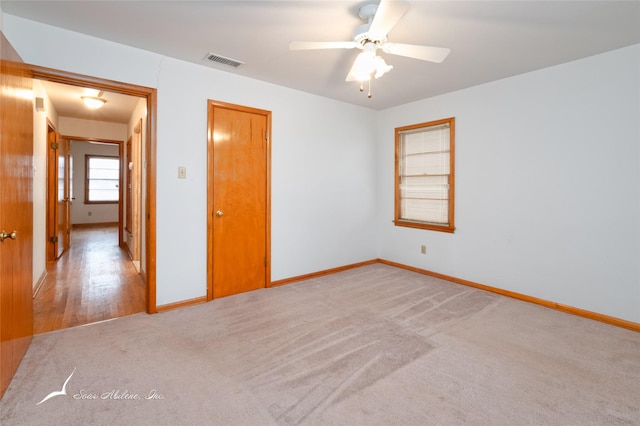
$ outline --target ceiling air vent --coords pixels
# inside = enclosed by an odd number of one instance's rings
[[[212,53],[207,53],[204,58],[203,62],[208,63],[215,63],[230,66],[236,68],[244,64],[244,62]]]

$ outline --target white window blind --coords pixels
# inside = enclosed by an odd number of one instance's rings
[[[400,219],[442,225],[449,225],[450,169],[450,125],[446,124],[409,130],[400,132],[399,163]]]

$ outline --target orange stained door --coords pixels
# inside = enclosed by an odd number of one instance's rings
[[[33,235],[33,100],[28,96],[32,89],[32,81],[29,70],[22,62],[3,34],[0,31],[0,119],[0,322],[0,398],[2,397],[30,343],[33,334],[32,275]]]
[[[57,151],[58,155],[57,186],[57,232],[58,240],[56,257],[59,258],[70,245],[70,234],[71,230],[70,221],[70,208],[71,204],[70,187],[70,144],[69,140],[59,138],[59,147]]]
[[[130,136],[126,143],[125,156],[126,154],[126,163],[132,166],[127,166],[125,171],[126,177],[125,204],[125,222],[124,229],[131,235],[133,231],[132,222],[132,168],[133,164],[132,155],[132,137]]]
[[[271,112],[233,105],[210,102],[209,115],[209,233],[208,251],[210,272],[208,299],[221,297],[266,287],[270,282],[269,253],[269,197],[270,152],[269,137]]]
[[[48,129],[48,175],[47,184],[48,188],[47,201],[47,261],[57,260],[70,245],[70,175],[70,141],[61,138],[49,122]]]
[[[57,177],[58,161],[57,156],[58,140],[58,136],[52,124],[47,120],[47,180],[46,227],[47,231],[46,236],[46,251],[47,261],[54,261],[57,257],[58,248],[57,241],[57,234],[58,225],[57,218],[58,214],[57,203]]]

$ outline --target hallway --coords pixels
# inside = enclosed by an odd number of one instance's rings
[[[118,246],[118,231],[117,224],[88,225],[74,226],[71,235],[71,247],[57,262],[48,264],[45,281],[34,299],[34,334],[42,333],[120,317],[145,311],[145,283],[136,271],[127,253]]]

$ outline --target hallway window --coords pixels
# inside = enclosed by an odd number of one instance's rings
[[[115,203],[119,202],[119,186],[120,162],[118,157],[91,155],[85,155],[85,175],[86,179],[85,186],[85,204],[96,203]]]
[[[448,232],[454,232],[454,118],[395,128],[395,216],[394,221],[397,226],[402,226]]]

